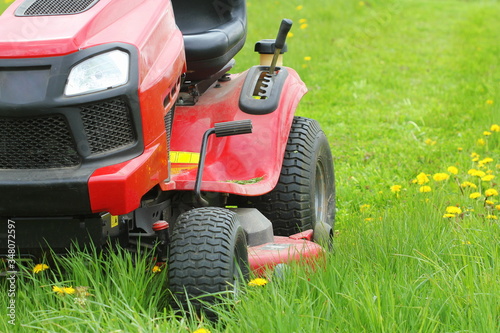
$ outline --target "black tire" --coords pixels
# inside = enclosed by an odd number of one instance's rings
[[[248,279],[249,271],[246,235],[235,213],[226,209],[211,207],[190,210],[180,215],[172,230],[168,265],[169,289],[175,297],[176,305],[186,308],[189,299],[196,310],[201,310],[203,303],[213,303],[218,299],[212,294],[235,290],[239,284]]]
[[[272,222],[275,235],[288,236],[312,228],[315,232],[315,240],[323,240],[333,238],[333,232],[335,216],[335,184],[333,160],[328,141],[323,131],[315,120],[295,116],[289,136],[279,180],[275,188],[267,194],[260,197],[255,206]]]

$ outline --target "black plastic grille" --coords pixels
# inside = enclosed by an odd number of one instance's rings
[[[21,118],[0,118],[0,169],[45,169],[71,167],[76,166],[80,164],[80,159],[78,155],[67,123],[65,119],[62,115],[52,115],[47,117]]]
[[[23,14],[25,16],[57,15],[62,15],[75,14],[83,12],[87,10],[93,6],[99,0],[36,0],[31,2],[27,7]]]
[[[119,98],[110,100],[104,101],[81,107],[81,115],[91,155],[92,154],[102,153],[131,144],[137,139],[132,124],[130,110],[126,102]]]

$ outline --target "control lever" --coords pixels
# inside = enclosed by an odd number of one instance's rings
[[[292,20],[288,19],[283,19],[280,25],[280,26],[275,43],[275,50],[269,70],[268,75],[274,75],[276,64],[282,49],[283,49],[288,34],[292,26],[293,22]]]
[[[247,119],[247,120],[224,122],[214,124],[214,127],[207,130],[204,134],[202,141],[200,152],[200,156],[194,190],[196,199],[199,204],[204,207],[209,205],[208,201],[202,197],[201,192],[201,186],[204,166],[205,162],[206,152],[208,140],[210,135],[214,134],[218,137],[222,137],[252,133],[252,124],[251,120]]]

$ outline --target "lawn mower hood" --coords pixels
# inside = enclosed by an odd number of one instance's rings
[[[143,195],[156,185],[169,177],[166,126],[171,126],[171,114],[186,65],[182,33],[176,26],[171,1],[143,0],[16,0],[0,17],[0,216],[47,216],[82,215],[108,211],[114,214],[125,214],[137,208]]]

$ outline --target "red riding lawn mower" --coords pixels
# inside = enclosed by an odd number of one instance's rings
[[[283,20],[276,40],[262,40],[255,45],[264,62],[240,74],[228,74],[234,64],[233,59],[246,40],[246,5],[244,0],[16,0],[0,17],[0,249],[5,261],[10,258],[41,258],[47,251],[62,255],[76,243],[82,248],[92,243],[99,249],[114,248],[109,244],[118,244],[125,248],[155,248],[157,257],[167,262],[169,287],[173,293],[195,296],[224,291],[247,277],[251,271],[261,275],[267,268],[293,260],[316,260],[323,251],[318,242],[330,243],[333,233],[335,195],[333,162],[328,142],[317,121],[294,116],[295,109],[307,89],[296,72],[279,64],[292,21]]]

